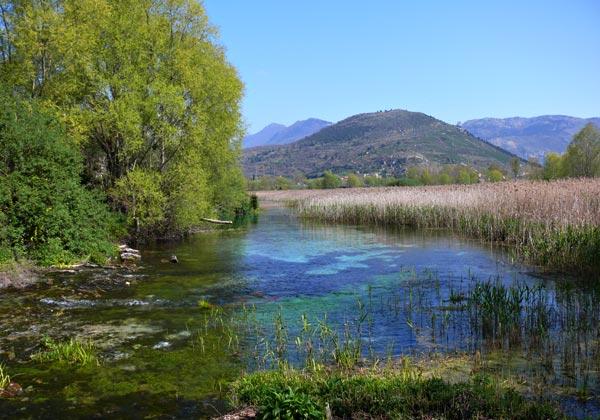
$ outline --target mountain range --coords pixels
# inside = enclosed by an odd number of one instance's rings
[[[572,137],[588,123],[593,123],[600,128],[600,118],[590,118],[586,119],[559,115],[546,115],[530,118],[517,117],[500,119],[496,118],[488,118],[469,120],[460,125],[474,135],[524,158],[535,157],[541,160],[549,152],[563,153],[572,139]]]
[[[515,155],[480,139],[460,127],[448,124],[425,114],[403,110],[393,110],[355,115],[320,130],[293,143],[275,146],[255,147],[244,151],[243,164],[247,176],[277,175],[292,176],[299,172],[309,177],[320,176],[326,169],[340,174],[349,172],[370,173],[378,173],[382,175],[400,175],[410,166],[426,166],[446,164],[464,164],[484,170],[491,164],[506,166]]]
[[[273,145],[288,144],[317,132],[323,128],[333,124],[330,122],[314,118],[309,119],[298,121],[288,127],[281,124],[273,123],[267,126],[260,131],[254,134],[246,136],[242,141],[243,148],[248,148],[269,145]]]

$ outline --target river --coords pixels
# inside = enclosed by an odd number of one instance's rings
[[[12,399],[0,398],[0,417],[70,418],[79,417],[210,417],[227,410],[226,386],[244,371],[277,365],[283,361],[302,366],[309,358],[327,362],[333,345],[358,347],[362,363],[406,356],[417,358],[433,355],[479,354],[499,375],[516,376],[529,384],[524,391],[535,397],[545,392],[535,389],[535,384],[544,384],[545,391],[578,416],[598,413],[598,396],[600,292],[592,288],[574,285],[586,280],[540,275],[534,268],[512,262],[510,251],[440,232],[317,224],[300,221],[287,209],[271,208],[246,227],[198,234],[182,242],[153,245],[143,250],[141,267],[136,270],[98,268],[49,274],[46,284],[23,291],[0,291],[0,356],[13,380],[23,386],[24,393]],[[479,313],[466,309],[466,301],[478,284],[518,286],[526,307],[519,315],[519,328],[504,337],[477,318]],[[67,364],[34,362],[30,356],[41,350],[44,336],[59,341],[75,337],[95,343],[101,365],[79,367]],[[172,254],[178,256],[178,265],[167,262]]]

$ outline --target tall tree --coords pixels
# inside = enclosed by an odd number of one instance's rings
[[[587,177],[600,176],[600,132],[593,124],[589,123],[579,132],[575,135],[564,156],[564,167],[566,172],[569,176],[580,177]]]
[[[0,78],[16,90],[40,101],[59,115],[85,152],[86,180],[110,191],[116,205],[125,210],[131,209],[132,193],[146,186],[156,193],[146,204],[156,208],[143,209],[136,204],[135,216],[130,215],[131,222],[150,229],[159,221],[174,229],[185,229],[199,222],[200,217],[235,207],[243,198],[243,178],[238,164],[242,131],[240,105],[243,87],[235,70],[226,60],[223,49],[218,43],[216,30],[209,23],[202,5],[192,0],[0,0],[1,31],[0,46]],[[140,219],[141,214],[154,216]]]

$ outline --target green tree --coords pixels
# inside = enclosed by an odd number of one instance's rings
[[[489,170],[488,171],[487,176],[487,180],[490,182],[497,182],[502,181],[504,177],[501,171],[497,169],[493,168]]]
[[[478,173],[472,169],[470,168],[464,167],[459,169],[457,177],[457,182],[460,184],[470,184],[477,183],[479,179]]]
[[[450,175],[448,173],[444,172],[443,172],[439,174],[438,180],[439,184],[443,185],[447,185],[452,183],[452,179]]]
[[[361,187],[365,186],[363,180],[356,174],[352,173],[348,175],[348,177],[347,182],[349,187],[354,188]]]
[[[327,189],[331,189],[340,187],[341,183],[341,179],[330,171],[325,171],[323,175],[322,182],[322,188]]]
[[[564,176],[563,158],[559,154],[555,153],[548,153],[545,157],[542,174],[542,178],[546,180],[552,180],[560,178]]]
[[[578,177],[587,177],[600,176],[600,132],[593,124],[589,123],[580,131],[575,135],[564,156],[564,174],[569,176]]]
[[[420,178],[420,182],[424,185],[430,185],[434,184],[434,177],[433,177],[428,169],[424,169],[421,174]]]
[[[81,157],[72,139],[68,138],[61,124],[46,112],[40,111],[37,102],[30,103],[15,99],[6,94],[7,88],[0,91],[0,181],[0,255],[5,259],[31,258],[44,265],[64,264],[85,258],[104,263],[107,256],[114,252],[114,247],[111,243],[117,227],[116,220],[109,212],[100,195],[81,187],[80,173],[83,169]]]
[[[131,194],[118,186],[132,182],[129,172],[152,174],[167,204],[162,207],[163,218],[147,218],[161,223],[159,229],[185,230],[210,213],[224,213],[245,201],[244,180],[239,165],[241,134],[240,102],[243,87],[235,70],[227,61],[201,4],[193,0],[62,0],[51,1],[1,0],[5,30],[0,45],[0,79],[14,90],[36,99],[59,115],[85,153],[86,180],[109,191],[117,208],[130,209]]]
[[[510,162],[512,174],[513,174],[513,178],[517,178],[520,172],[521,160],[517,157],[516,156],[512,158]]]

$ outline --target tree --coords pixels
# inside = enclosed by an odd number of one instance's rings
[[[323,175],[322,182],[322,188],[326,189],[330,189],[337,188],[341,185],[341,181],[339,177],[331,172],[332,171],[325,171]]]
[[[546,180],[552,180],[560,178],[564,176],[564,172],[563,159],[558,153],[548,153],[545,157],[542,174],[542,178]]]
[[[131,194],[120,186],[142,179],[139,174],[150,174],[164,198],[163,217],[146,219],[160,221],[160,229],[185,230],[210,213],[224,213],[244,201],[244,180],[238,163],[242,130],[240,111],[242,85],[235,70],[227,61],[201,4],[193,0],[62,0],[49,1],[1,0],[5,31],[0,41],[0,77],[12,90],[36,99],[59,116],[84,151],[86,181],[110,191],[115,208],[126,210],[131,208]]]
[[[512,158],[510,162],[511,168],[512,173],[514,178],[517,178],[520,172],[521,160],[516,156]]]
[[[434,181],[433,177],[429,171],[428,169],[424,169],[421,174],[420,178],[420,182],[424,185],[430,185],[434,183]]]
[[[348,181],[347,179],[348,186],[352,188],[363,187],[364,183],[362,179],[357,175],[353,173],[352,173],[348,175]]]
[[[580,131],[575,135],[564,156],[564,171],[565,175],[576,177],[587,177],[600,176],[600,132],[593,124],[589,123]]]
[[[487,176],[487,180],[490,182],[497,182],[502,181],[504,177],[501,171],[497,169],[493,168],[489,170],[488,171]]]

